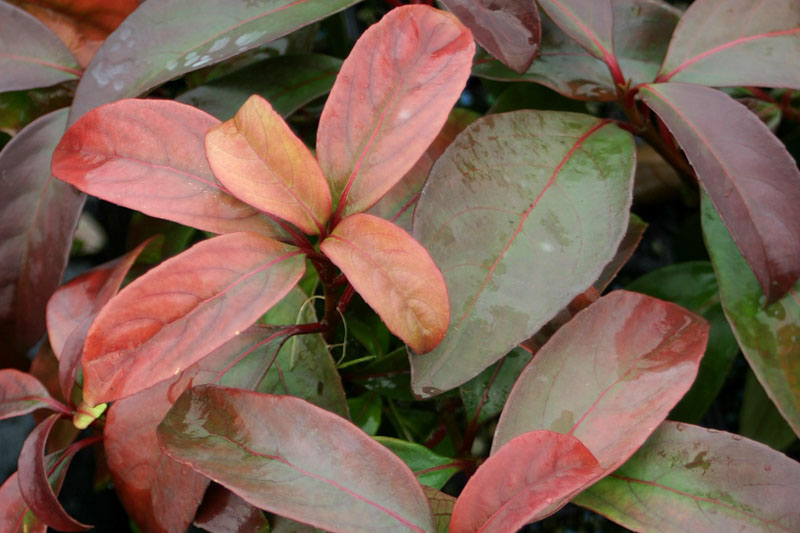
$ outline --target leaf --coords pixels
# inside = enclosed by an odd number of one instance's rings
[[[692,3],[681,19],[673,35],[666,57],[656,80],[660,82],[673,81],[715,86],[735,86],[742,85],[772,87],[800,88],[800,68],[796,60],[800,52],[800,11],[794,0],[771,0],[767,2],[753,2],[746,0],[702,0]]]
[[[716,533],[722,531],[797,531],[800,526],[800,517],[795,498],[791,497],[800,482],[800,465],[782,454],[740,436],[705,428],[667,421],[663,423],[638,452],[621,468],[576,498],[575,503],[598,512],[628,528],[639,531]]]
[[[302,277],[305,266],[303,257],[296,248],[253,233],[233,233],[206,240],[154,268],[127,286],[103,308],[89,330],[83,352],[84,401],[91,406],[128,396],[176,375],[252,324],[268,309],[282,298]]]
[[[321,244],[320,249],[345,275],[352,286],[383,320],[390,331],[402,339],[417,353],[426,353],[433,349],[444,337],[450,317],[447,290],[441,273],[425,248],[399,227],[383,219],[367,214],[357,214],[345,218]]]
[[[460,95],[470,73],[474,44],[469,31],[453,15],[422,5],[412,5],[392,10],[362,35],[344,63],[321,116],[317,138],[317,155],[322,169],[331,184],[334,207],[338,205],[333,224],[344,216],[366,210],[374,204],[409,171],[435,138]]]
[[[329,530],[345,532],[411,530],[420,532],[434,530],[433,519],[425,496],[413,475],[401,460],[348,422],[333,414],[294,397],[265,395],[240,390],[201,385],[182,395],[159,427],[160,444],[170,456],[215,480],[255,506]]]
[[[143,94],[150,89],[188,72],[210,65],[255,48],[290,33],[299,28],[330,15],[358,2],[360,0],[263,0],[256,2],[229,2],[221,3],[217,0],[156,0],[145,3],[127,18],[106,40],[87,67],[86,72],[77,89],[70,119],[72,123],[90,109],[102,104]]]
[[[80,68],[75,59],[59,40],[48,28],[23,10],[4,2],[0,2],[0,35],[4,36],[0,42],[0,71],[4,72],[0,84],[0,92],[49,86],[68,80],[73,80],[81,76]]]
[[[83,196],[68,185],[52,178],[49,169],[51,153],[64,131],[66,120],[66,110],[60,110],[44,116],[31,123],[7,144],[0,153],[0,222],[0,325],[0,335],[7,350],[21,354],[38,341],[45,329],[45,311],[47,300],[59,285],[71,247],[71,236],[83,203]],[[5,360],[1,366],[10,366]]]
[[[212,533],[266,533],[270,531],[269,524],[262,511],[252,506],[222,486],[214,484],[208,490],[195,518],[194,525]]]
[[[307,103],[329,92],[342,63],[340,59],[320,54],[304,54],[272,57],[248,67],[190,90],[180,95],[177,100],[201,109],[222,120],[229,120],[252,94],[258,94],[268,100],[277,113],[285,118]]]
[[[521,2],[513,0],[503,0],[499,2],[490,0],[441,0],[445,7],[452,12],[470,29],[481,46],[511,69],[519,73],[525,72],[531,65],[539,50],[541,39],[541,27],[535,2]]]
[[[752,371],[748,371],[744,387],[741,409],[739,413],[739,434],[765,444],[776,450],[786,450],[797,438],[793,430],[786,422],[770,399]]]
[[[369,392],[360,396],[348,398],[347,401],[348,409],[351,414],[351,419],[353,423],[370,436],[374,436],[380,427],[382,415],[382,397],[374,392]]]
[[[467,423],[483,424],[500,413],[515,382],[526,365],[532,358],[531,354],[520,348],[516,348],[499,361],[482,372],[461,386],[459,390],[462,401],[464,405]]]
[[[548,16],[542,16],[543,37],[540,55],[524,74],[518,74],[487,57],[480,57],[473,68],[475,75],[505,81],[525,81],[543,84],[569,98],[584,100],[617,101],[616,89],[607,65],[589,53],[565,33]],[[667,49],[670,36],[681,15],[679,10],[660,0],[614,0],[612,4],[614,27],[614,52],[625,79],[630,79],[632,86],[654,80]]]
[[[604,61],[607,65],[616,64],[614,49],[614,16],[611,0],[539,0],[539,5],[559,27],[593,56]]]
[[[641,91],[645,103],[655,111],[677,139],[720,215],[759,281],[769,303],[777,301],[792,287],[800,274],[800,218],[793,215],[800,202],[800,171],[784,146],[756,116],[722,92],[697,85],[670,83],[645,86]],[[739,139],[747,139],[747,143],[740,143]]]
[[[34,377],[26,373],[12,369],[1,369],[0,374],[0,420],[23,415],[43,408],[52,409],[53,400],[44,386]]]
[[[407,351],[405,347],[401,347],[382,358],[374,360],[365,366],[352,369],[352,374],[350,369],[343,373],[343,377],[346,381],[355,383],[367,390],[376,392],[384,397],[409,402],[414,401],[410,385],[410,374]]]
[[[53,156],[52,169],[55,176],[94,196],[159,218],[163,218],[216,233],[252,231],[275,235],[274,226],[252,207],[231,196],[216,182],[205,156],[204,136],[207,130],[220,123],[215,118],[190,106],[166,100],[124,100],[92,110],[71,126],[56,148]]]
[[[415,211],[414,236],[430,253],[446,278],[452,319],[445,340],[430,354],[411,358],[413,391],[420,397],[435,395],[468,381],[533,334],[596,280],[605,265],[611,260],[627,228],[634,166],[634,145],[630,135],[606,121],[579,114],[526,110],[484,117],[468,127],[436,162]]]
[[[796,434],[800,435],[800,343],[800,305],[799,300],[800,282],[796,283],[780,300],[767,306],[757,281],[707,197],[703,195],[701,206],[703,232],[718,282],[722,307],[745,357],[769,396]]]
[[[419,482],[424,485],[438,490],[442,488],[452,476],[460,470],[459,466],[450,458],[442,456],[422,445],[390,437],[376,436],[375,440],[390,450],[407,464],[415,474]]]
[[[512,439],[484,462],[469,480],[456,502],[450,524],[450,532],[455,533],[483,532],[487,533],[516,531],[526,524],[549,515],[568,502],[571,497],[588,483],[602,474],[602,469],[590,451],[575,437],[545,430],[526,432]]]
[[[211,129],[205,137],[206,157],[215,176],[233,195],[260,210],[293,223],[307,234],[318,234],[323,232],[331,210],[330,192],[319,165],[310,151],[263,97],[255,95],[248,99],[233,119]]]
[[[275,356],[275,352],[284,338],[279,328],[259,326],[252,326],[177,376],[115,403],[109,409],[104,430],[104,447],[116,492],[129,514],[145,531],[186,531],[205,492],[208,480],[188,467],[179,464],[165,455],[158,444],[156,428],[180,394],[192,386],[218,380],[231,386],[252,388]]]
[[[621,269],[631,258],[641,241],[648,224],[636,215],[631,213],[627,230],[623,238],[613,259],[607,264],[598,278],[593,285],[599,292],[604,291],[616,277]]]
[[[436,529],[437,533],[449,533],[449,526],[452,513],[456,500],[456,498],[427,486],[423,485],[423,489],[430,503],[436,525]]]
[[[556,332],[521,374],[510,395],[496,430],[492,448],[494,453],[516,436],[532,430],[545,429],[575,436],[586,446],[606,472],[616,469],[642,444],[691,386],[706,345],[708,326],[703,319],[674,304],[626,291],[613,291],[582,311]]]

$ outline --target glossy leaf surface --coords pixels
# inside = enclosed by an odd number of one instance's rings
[[[800,66],[796,60],[800,53],[800,7],[795,0],[772,0],[765,2],[755,2],[748,0],[701,0],[691,4],[676,29],[657,80],[693,83],[714,86],[750,86],[800,88]]]
[[[21,9],[2,1],[0,8],[0,69],[3,73],[0,83],[0,92],[49,86],[64,81],[79,78],[81,74],[80,67],[69,51],[50,30],[35,18]]]
[[[390,330],[408,344],[417,353],[426,353],[438,345],[444,336],[450,316],[447,289],[441,273],[425,248],[399,227],[383,219],[367,214],[357,214],[344,219],[320,246],[321,251],[347,276],[348,280],[365,301],[376,311]]]
[[[303,274],[305,266],[303,258],[295,248],[253,233],[232,233],[205,241],[154,268],[126,287],[102,309],[88,332],[83,355],[84,399],[89,406],[131,395],[179,373],[252,324],[294,286]]]
[[[302,140],[298,138],[264,98],[254,95],[246,101],[233,118],[212,129],[205,137],[206,157],[215,176],[233,195],[260,210],[293,223],[307,234],[317,234],[324,231],[331,209],[331,199],[328,185],[316,160]]]
[[[0,374],[0,420],[26,414],[42,408],[49,408],[51,399],[50,395],[42,383],[32,375],[12,369],[1,369]]]
[[[498,2],[489,0],[441,0],[443,4],[461,20],[471,30],[479,44],[511,69],[519,73],[525,72],[531,65],[538,52],[541,39],[541,28],[538,11],[534,0],[502,0]]]
[[[212,485],[207,492],[193,524],[211,533],[266,533],[270,531],[269,524],[262,511],[254,507],[220,485]]]
[[[436,162],[415,211],[414,236],[427,248],[445,276],[450,299],[451,319],[446,339],[430,354],[411,358],[413,388],[416,395],[431,396],[466,382],[534,333],[596,280],[605,265],[611,260],[627,228],[633,175],[634,147],[631,136],[610,123],[583,115],[555,112],[520,111],[481,118],[466,129]]]
[[[293,397],[256,394],[241,390],[207,386],[193,388],[178,400],[159,428],[159,439],[169,455],[214,479],[253,505],[327,530],[354,533],[362,531],[432,531],[434,527],[430,509],[424,494],[410,470],[401,460],[348,422],[333,414]]]
[[[406,463],[415,474],[422,485],[437,489],[441,489],[447,482],[459,469],[450,458],[439,455],[423,445],[400,439],[378,436],[374,439],[385,446]]]
[[[619,469],[576,498],[575,503],[596,511],[630,529],[640,531],[716,533],[722,531],[796,531],[800,526],[800,513],[793,496],[800,481],[800,465],[784,455],[756,442],[729,433],[668,421],[663,423],[634,456]]]
[[[49,170],[52,151],[64,131],[66,120],[66,109],[43,116],[31,123],[5,146],[0,154],[0,222],[0,316],[0,337],[6,350],[19,353],[24,352],[37,341],[45,330],[45,310],[48,299],[59,285],[71,247],[71,238],[84,197],[68,185],[52,178]]]
[[[416,162],[435,138],[463,89],[471,69],[474,44],[470,32],[453,15],[422,5],[413,5],[392,10],[362,35],[344,63],[321,116],[317,138],[317,155],[324,173],[330,182],[334,205],[342,216],[366,210],[378,201]]]
[[[722,306],[746,359],[772,400],[796,434],[800,435],[800,334],[800,305],[799,301],[800,283],[796,283],[780,300],[765,307],[765,301],[755,277],[708,199],[705,195],[702,200],[702,219],[704,236],[718,280]]]
[[[451,533],[500,533],[518,530],[527,523],[547,516],[565,504],[575,493],[602,474],[603,470],[589,450],[575,437],[545,430],[523,433],[507,443],[482,464],[470,479],[456,502],[450,525]]]
[[[217,0],[150,0],[133,13],[111,34],[89,64],[76,93],[71,118],[72,122],[93,107],[120,99],[137,96],[162,83],[183,74],[218,62],[269,42],[358,2],[358,0],[265,0],[257,2],[229,2],[221,3]]]
[[[610,471],[622,464],[648,437],[692,384],[707,341],[708,326],[703,319],[674,304],[626,291],[614,291],[588,307],[559,329],[525,369],[512,390],[498,425],[492,447],[494,453],[517,435],[537,429],[546,429],[575,436],[591,451],[603,469]]]
[[[559,27],[593,56],[604,61],[614,61],[614,35],[613,31],[614,17],[611,0],[539,0],[540,6]]]
[[[52,170],[57,177],[94,196],[154,216],[216,233],[251,231],[274,234],[273,225],[253,208],[230,195],[216,182],[205,156],[204,136],[209,129],[220,123],[216,118],[189,106],[166,100],[125,100],[98,108],[85,115],[67,131],[53,154]]]
[[[800,274],[800,217],[794,216],[796,206],[800,204],[800,173],[794,160],[784,146],[764,124],[744,107],[720,91],[692,84],[671,83],[645,86],[641,92],[646,104],[656,112],[677,139],[720,215],[756,276],[770,304],[779,299],[792,287]],[[748,143],[739,142],[744,137]]]

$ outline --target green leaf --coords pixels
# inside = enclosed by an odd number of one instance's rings
[[[382,400],[379,394],[371,392],[359,396],[347,399],[347,403],[351,416],[352,421],[366,433],[370,435],[375,435],[381,423],[382,407]]]
[[[745,383],[739,419],[739,431],[742,435],[763,443],[777,450],[786,450],[797,438],[791,427],[785,421],[758,381],[753,372],[749,370]]]
[[[501,360],[488,368],[460,387],[460,393],[466,412],[467,424],[475,420],[477,424],[482,424],[502,411],[508,396],[515,382],[525,365],[532,359],[532,355],[521,348],[513,350]]]
[[[444,467],[452,464],[453,460],[435,453],[423,445],[409,442],[399,439],[380,436],[375,436],[375,440],[388,448],[405,462],[414,473],[421,484],[440,490],[459,469],[457,466]]]

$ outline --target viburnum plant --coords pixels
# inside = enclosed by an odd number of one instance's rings
[[[239,2],[151,0],[118,14],[106,40],[69,50],[23,9],[0,1],[0,37],[19,33],[6,20],[49,41],[6,40],[0,54],[17,75],[0,90],[27,89],[80,78],[70,107],[30,122],[0,151],[1,191],[10,190],[0,231],[25,235],[22,246],[10,238],[0,302],[19,309],[1,316],[10,354],[22,352],[48,331],[30,372],[0,370],[0,419],[36,412],[40,420],[23,445],[17,472],[0,487],[0,528],[5,531],[86,530],[56,498],[74,455],[91,446],[127,512],[142,531],[184,531],[192,524],[212,532],[325,530],[329,531],[508,532],[545,518],[571,501],[637,531],[800,531],[799,463],[757,441],[696,425],[718,393],[740,348],[753,371],[746,398],[765,390],[790,438],[751,431],[779,449],[800,434],[800,216],[800,170],[773,130],[781,119],[796,120],[800,79],[800,8],[795,1],[697,0],[684,12],[658,0],[441,1],[450,13],[427,5],[397,6],[364,31],[344,61],[321,55],[250,56],[278,37],[308,38],[301,28],[358,2],[342,0]],[[631,213],[639,148],[635,136],[659,153],[681,179],[683,196],[698,206],[710,261],[664,267],[601,297],[637,247],[646,225]],[[67,243],[84,198],[76,190],[169,222],[166,238],[147,234],[122,257],[89,270],[56,289],[49,277],[40,288],[34,277],[63,270]],[[485,116],[457,107],[471,74],[492,82],[533,81],[560,93],[556,108],[584,100],[617,103],[616,113],[521,109],[509,87]],[[218,64],[178,97],[133,99],[171,79]],[[300,136],[284,117],[329,91],[317,123],[311,112]],[[164,260],[148,270],[148,254]]]

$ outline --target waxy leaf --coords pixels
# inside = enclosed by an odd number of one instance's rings
[[[537,429],[546,429],[575,436],[589,449],[606,472],[617,468],[645,441],[692,384],[707,341],[708,326],[703,319],[674,304],[626,291],[615,291],[595,302],[559,329],[536,355],[517,380],[498,424],[492,447],[494,453],[516,436]]]
[[[467,423],[482,424],[501,413],[510,392],[522,370],[533,356],[522,348],[516,348],[499,361],[482,372],[460,387],[459,391],[465,410]]]
[[[402,339],[417,353],[426,353],[438,345],[444,336],[450,317],[447,289],[441,273],[425,248],[417,242],[405,231],[388,221],[368,214],[357,214],[344,219],[320,246],[321,251],[347,276],[348,280],[365,301],[378,313],[390,331]]]
[[[796,283],[781,299],[765,307],[765,300],[754,275],[747,264],[708,198],[705,194],[702,199],[702,220],[704,237],[717,276],[722,307],[745,357],[769,396],[796,434],[800,435],[800,352],[800,283]]]
[[[283,120],[261,96],[253,95],[242,107],[233,118],[212,129],[205,137],[206,156],[214,175],[233,195],[260,210],[293,223],[307,234],[317,234],[323,232],[331,210],[331,199],[328,185],[316,160],[304,143],[291,130]]]
[[[716,208],[757,278],[770,303],[777,301],[792,287],[800,274],[800,217],[794,215],[800,202],[800,173],[794,160],[783,145],[767,127],[745,107],[720,91],[692,84],[670,83],[645,86],[641,92],[645,103],[655,111],[679,142]]]
[[[219,124],[217,119],[190,106],[166,100],[124,100],[95,109],[82,117],[67,131],[53,154],[52,169],[55,176],[94,196],[154,216],[216,233],[254,231],[275,235],[274,226],[253,208],[230,195],[216,182],[205,156],[204,136],[209,129]]]
[[[0,2],[0,58],[0,72],[4,72],[0,80],[0,92],[49,86],[63,81],[76,79],[81,76],[80,68],[75,59],[59,40],[51,31],[34,17],[23,10],[4,2]]]
[[[578,496],[573,502],[598,512],[634,531],[657,531],[665,533],[716,533],[724,531],[772,531],[791,532],[800,530],[800,513],[795,495],[800,484],[800,464],[763,445],[729,433],[668,421],[663,423],[641,448],[618,470]]]
[[[611,0],[538,0],[541,7],[547,14],[559,27],[592,55],[608,64],[616,63],[614,51],[614,34],[613,29],[614,19]]]
[[[0,420],[26,414],[42,408],[52,408],[54,401],[42,383],[32,375],[13,369],[2,369],[0,373]]]
[[[198,510],[194,525],[211,533],[270,533],[269,524],[263,512],[249,504],[227,489],[219,485],[214,484],[207,490],[203,502]]]
[[[270,0],[221,3],[217,0],[148,0],[126,19],[108,38],[89,64],[76,92],[71,117],[72,122],[93,107],[120,99],[137,96],[160,84],[185,73],[213,64],[264,44],[288,34],[301,27],[328,16],[358,2],[360,0]]]
[[[475,45],[470,33],[453,15],[422,5],[395,8],[363,34],[344,63],[321,116],[317,138],[317,153],[323,172],[331,183],[334,206],[338,205],[334,225],[342,216],[366,210],[378,201],[416,162],[435,138],[462,91],[470,72]]]
[[[422,485],[437,489],[441,489],[454,474],[460,470],[459,466],[451,459],[438,454],[423,445],[399,439],[388,437],[376,436],[375,439],[403,460],[415,474]]]
[[[435,529],[427,500],[413,474],[399,458],[342,418],[294,397],[266,395],[235,389],[201,385],[192,389],[180,397],[158,429],[160,442],[170,456],[213,479],[257,507],[334,532],[406,531],[429,532]]]
[[[503,533],[517,530],[527,523],[544,518],[568,502],[570,498],[603,472],[594,456],[577,438],[546,430],[526,432],[511,440],[484,462],[469,480],[456,502],[450,524],[450,532],[455,533]]]
[[[153,269],[126,287],[103,308],[89,330],[83,354],[84,400],[90,406],[131,395],[179,373],[252,324],[267,310],[281,299],[301,279],[305,266],[303,258],[296,248],[253,233],[232,233],[204,241]]]
[[[0,353],[4,366],[9,366],[14,353],[23,353],[39,339],[45,330],[45,310],[48,299],[59,285],[71,248],[71,238],[84,197],[70,186],[52,178],[49,168],[52,151],[63,133],[66,123],[66,110],[60,110],[44,116],[31,123],[5,146],[0,154],[0,233],[0,339],[0,351],[9,350],[9,355]]]
[[[446,278],[450,300],[451,320],[446,339],[430,354],[411,358],[413,390],[417,396],[431,396],[466,382],[532,335],[597,279],[606,264],[611,260],[627,228],[635,157],[632,136],[608,122],[575,113],[523,111],[485,117],[470,125],[437,161],[422,192],[414,217],[414,235],[430,253]]]
[[[531,65],[538,52],[541,39],[541,28],[538,11],[534,0],[455,0],[441,0],[446,8],[454,13],[472,32],[480,45],[507,66],[519,73],[525,72]]]
[[[795,0],[771,0],[764,2],[754,2],[750,0],[699,0],[692,3],[681,19],[674,33],[657,81],[685,82],[714,86],[750,86],[800,88],[800,65],[796,59],[800,54],[800,7]]]

